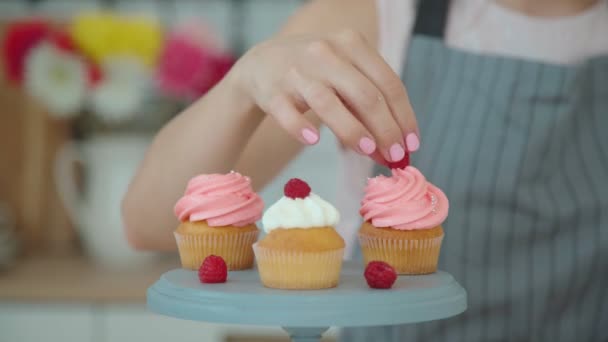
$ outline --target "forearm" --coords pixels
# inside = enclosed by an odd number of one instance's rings
[[[175,247],[171,234],[178,222],[172,213],[173,206],[183,191],[188,180],[195,175],[203,173],[225,173],[233,168],[251,136],[264,117],[252,103],[239,94],[231,79],[227,77],[208,94],[176,117],[159,132],[152,143],[123,200],[123,216],[130,243],[137,248],[168,250]]]

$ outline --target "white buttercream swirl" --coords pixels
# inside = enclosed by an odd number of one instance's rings
[[[308,197],[302,199],[300,198],[293,199],[285,196],[268,208],[264,214],[262,220],[263,227],[266,233],[278,228],[288,229],[293,228],[308,228],[334,226],[339,222],[340,217],[339,213],[335,207],[314,193],[310,193]]]

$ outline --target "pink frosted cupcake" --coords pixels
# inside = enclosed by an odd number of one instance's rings
[[[364,222],[359,232],[359,238],[364,258],[365,264],[375,260],[387,262],[400,274],[423,274],[432,273],[436,271],[442,241],[444,234],[441,224],[445,221],[448,213],[448,199],[442,191],[426,180],[419,170],[409,165],[404,169],[392,169],[392,177],[380,176],[370,179],[365,189],[365,193],[360,210]]]
[[[200,175],[190,180],[184,195],[176,204],[174,210],[176,215],[181,222],[174,233],[183,267],[194,270],[198,269],[205,258],[211,254],[223,257],[230,271],[251,268],[254,260],[252,245],[256,240],[259,232],[255,222],[261,218],[264,205],[262,199],[252,190],[249,178],[235,172],[224,175],[220,174]]]

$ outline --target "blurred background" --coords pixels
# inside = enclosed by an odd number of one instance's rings
[[[179,265],[177,254],[134,253],[125,242],[119,208],[127,184],[153,135],[168,120],[215,84],[247,48],[270,36],[303,0],[49,0],[43,1],[1,0],[0,5],[1,66],[0,71],[0,341],[98,342],[125,341],[286,341],[283,332],[276,327],[256,328],[181,321],[148,313],[145,308],[145,289],[164,272]],[[335,200],[336,145],[332,135],[322,132],[321,143],[304,151],[262,194],[266,203],[274,202],[282,194],[282,185],[288,178],[301,176],[309,180],[316,192],[331,202]],[[329,341],[337,334],[334,330],[329,336]]]

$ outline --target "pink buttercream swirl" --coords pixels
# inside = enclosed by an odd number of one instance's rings
[[[261,198],[252,190],[250,179],[236,172],[232,172],[228,174],[218,174],[200,175],[191,179],[188,184],[184,196],[178,200],[174,208],[175,214],[180,221],[199,221],[206,220],[209,226],[243,226],[252,224],[261,218],[264,204]]]
[[[370,221],[375,227],[390,227],[395,229],[404,230],[429,229],[440,225],[447,217],[449,204],[446,195],[438,188],[426,180],[420,171],[411,165],[403,169],[392,169],[392,177],[380,176],[370,179],[365,189],[365,195],[361,203],[360,213],[365,221]]]

